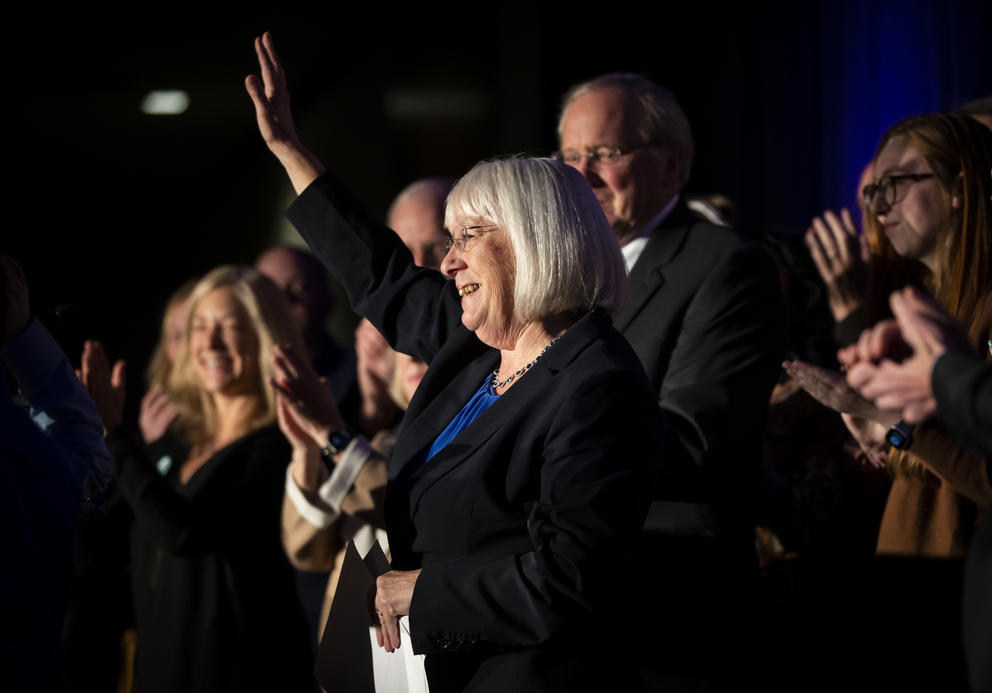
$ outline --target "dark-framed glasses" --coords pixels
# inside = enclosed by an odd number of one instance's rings
[[[922,180],[934,177],[934,173],[919,173],[915,174],[902,174],[885,176],[873,183],[866,185],[862,190],[862,198],[866,206],[870,209],[879,198],[888,206],[892,206],[906,195],[911,185]]]
[[[613,146],[587,147],[584,153],[574,149],[561,150],[554,153],[552,157],[571,166],[579,166],[584,158],[591,164],[597,164],[608,167],[618,166],[623,162],[625,156],[637,150],[657,144],[657,140],[651,140],[627,147]]]
[[[446,234],[442,242],[442,246],[446,254],[453,246],[460,252],[465,252],[468,242],[483,234],[471,232],[486,229],[490,229],[499,227],[495,224],[488,224],[486,225],[467,226],[461,228],[461,235],[457,238],[452,237],[450,234]]]

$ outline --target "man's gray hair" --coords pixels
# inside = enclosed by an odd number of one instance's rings
[[[577,170],[553,159],[517,157],[479,162],[458,182],[448,197],[444,225],[453,233],[456,217],[476,223],[493,223],[508,234],[515,261],[514,310],[517,318],[525,322],[568,311],[586,311],[597,305],[611,312],[618,312],[626,296],[627,280],[625,267],[617,239],[588,183]]]
[[[642,142],[657,141],[663,146],[674,148],[679,152],[682,164],[681,179],[682,187],[688,181],[694,155],[694,145],[689,121],[673,93],[643,76],[629,73],[610,73],[576,85],[569,89],[563,97],[558,122],[558,137],[561,142],[565,114],[570,105],[581,96],[600,89],[620,88],[633,97],[640,106],[640,114],[638,132]]]

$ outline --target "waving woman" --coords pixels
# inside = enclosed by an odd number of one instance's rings
[[[398,617],[409,614],[414,652],[425,653],[430,690],[582,690],[634,686],[621,663],[625,625],[634,608],[625,602],[622,579],[646,511],[658,458],[659,412],[635,353],[611,325],[608,312],[622,303],[626,279],[620,249],[587,183],[575,170],[550,159],[516,159],[479,163],[452,189],[444,223],[450,232],[441,274],[415,267],[409,253],[392,232],[373,221],[294,135],[282,70],[268,34],[255,42],[262,74],[247,80],[263,139],[285,168],[300,197],[287,213],[321,259],[345,286],[353,308],[372,322],[396,350],[421,358],[429,367],[407,411],[390,464],[384,510],[394,570],[380,577],[374,605],[381,614],[381,643],[390,651],[399,645]]]

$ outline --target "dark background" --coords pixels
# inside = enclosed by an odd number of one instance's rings
[[[515,152],[546,153],[554,150],[557,102],[569,85],[606,71],[643,73],[674,90],[694,128],[697,153],[688,193],[722,192],[735,200],[742,229],[799,233],[823,209],[853,204],[856,180],[886,126],[910,113],[947,109],[992,91],[992,2],[867,2],[606,4],[595,17],[571,5],[491,4],[487,10],[434,4],[404,10],[323,8],[254,15],[241,9],[227,16],[171,7],[108,20],[49,16],[45,8],[5,30],[7,209],[1,248],[23,262],[31,289],[33,310],[50,323],[55,306],[70,305],[60,327],[66,339],[103,338],[112,356],[128,356],[131,381],[139,379],[167,297],[180,282],[225,262],[250,263],[267,244],[291,238],[280,213],[292,196],[288,182],[258,136],[243,77],[257,69],[251,38],[270,29],[287,70],[300,137],[379,215],[403,185],[422,175],[460,175],[479,159]],[[170,88],[188,91],[191,107],[181,116],[144,116],[138,105],[148,90]]]

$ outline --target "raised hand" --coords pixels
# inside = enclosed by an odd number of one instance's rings
[[[78,373],[80,379],[89,392],[95,403],[103,421],[105,433],[113,430],[122,423],[125,397],[125,362],[119,359],[111,369],[104,349],[99,341],[85,341],[81,361],[81,367]]]
[[[298,195],[325,170],[320,161],[302,145],[296,133],[290,106],[290,99],[284,70],[277,56],[271,34],[267,32],[255,39],[254,44],[261,76],[249,75],[244,83],[254,105],[260,134],[268,147],[284,167]]]
[[[284,71],[276,53],[270,32],[266,32],[262,37],[257,37],[254,43],[260,69],[261,79],[255,75],[249,75],[246,79],[246,87],[255,107],[259,129],[263,139],[270,148],[300,143],[296,134],[290,106],[290,99]]]
[[[814,218],[804,237],[813,260],[827,288],[829,306],[836,322],[841,321],[862,305],[867,287],[869,252],[866,238],[859,235],[850,214],[847,209],[843,209],[840,218],[831,211],[826,211],[823,216]]]
[[[177,414],[177,409],[164,390],[160,385],[155,385],[146,393],[141,402],[139,417],[139,426],[145,443],[150,444],[162,437]]]

